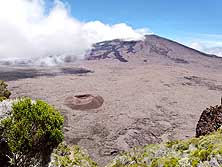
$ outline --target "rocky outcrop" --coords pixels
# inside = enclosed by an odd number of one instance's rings
[[[196,128],[196,137],[202,136],[208,134],[217,130],[221,127],[222,123],[222,104],[221,105],[219,106],[211,107],[204,110],[201,115]],[[221,104],[222,102],[221,100]]]
[[[9,161],[10,161],[9,157],[7,155],[11,154],[10,153],[8,145],[6,139],[0,137],[0,161],[1,167],[9,167],[10,165]]]
[[[95,109],[101,107],[104,101],[104,99],[100,96],[98,95],[84,94],[83,95],[79,95],[67,97],[65,100],[65,105],[69,107],[74,110],[84,110]]]
[[[0,123],[1,121],[2,120],[10,116],[11,115],[12,105],[14,103],[18,100],[17,99],[11,100],[13,99],[9,99],[5,100],[1,102],[0,103]]]

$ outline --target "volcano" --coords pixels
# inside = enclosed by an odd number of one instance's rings
[[[86,55],[86,60],[95,60],[108,59],[117,60],[124,63],[131,62],[146,62],[150,63],[173,64],[199,64],[206,65],[210,63],[217,62],[221,63],[221,58],[211,54],[207,54],[191,48],[171,40],[155,35],[145,35],[144,40],[134,41],[125,41],[117,39],[116,40],[106,41],[94,44],[92,49]]]
[[[87,150],[92,158],[101,166],[103,166],[116,155],[122,151],[126,151],[134,147],[164,141],[189,138],[195,136],[195,128],[202,111],[207,107],[216,105],[222,94],[222,58],[195,50],[171,40],[160,37],[156,35],[146,35],[143,40],[135,41],[113,40],[100,42],[93,45],[92,49],[87,52],[85,56],[85,60],[53,67],[41,67],[21,66],[17,67],[0,65],[0,78],[8,81],[9,88],[12,93],[12,97],[27,96],[33,99],[42,99],[53,105],[61,111],[65,118],[65,141],[70,144],[74,144],[79,145]],[[97,108],[93,108],[85,110],[79,110],[75,108],[67,107],[65,99],[74,95],[84,95],[82,94],[99,95],[104,99],[104,103]]]

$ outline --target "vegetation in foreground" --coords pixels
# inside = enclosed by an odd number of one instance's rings
[[[54,148],[56,148],[63,140],[63,134],[62,130],[63,122],[63,118],[60,114],[55,108],[40,100],[33,101],[29,98],[25,98],[18,100],[12,105],[11,113],[5,118],[0,122],[0,133],[1,147],[6,148],[0,150],[0,162],[2,158],[8,166],[16,167],[41,166],[44,166],[48,164],[50,160],[50,156]],[[8,160],[9,162],[5,161]]]
[[[11,94],[11,93],[7,88],[8,85],[4,82],[5,81],[0,80],[0,102],[4,100],[9,98]]]
[[[107,167],[125,167],[123,166],[132,167],[218,167],[222,166],[222,132],[218,131],[206,136],[202,136],[199,138],[192,138],[188,140],[178,141],[172,141],[165,143],[158,144],[148,145],[144,147],[138,147],[127,153],[123,153],[123,154],[116,157],[112,162],[107,165]]]
[[[73,146],[71,147],[63,143],[62,142],[52,154],[51,158],[51,162],[49,166],[50,167],[78,167],[97,167],[97,163],[95,162],[91,159],[86,151],[86,150],[81,149],[79,146]]]
[[[138,147],[133,149],[129,152],[123,153],[110,162],[106,167],[222,167],[222,133],[220,129],[219,131],[199,138],[193,138],[186,140],[176,141],[172,141],[165,143],[157,144],[153,144],[142,147]],[[70,147],[64,144],[60,144],[58,148],[54,152],[52,155],[52,159],[50,167],[97,167],[96,163],[92,161],[86,151],[77,146]]]

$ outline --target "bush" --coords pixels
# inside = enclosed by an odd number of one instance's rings
[[[0,101],[2,101],[9,98],[11,94],[11,93],[8,89],[7,91],[7,86],[8,86],[4,81],[0,80]]]
[[[49,166],[50,167],[72,167],[76,166],[83,167],[98,167],[97,163],[92,160],[86,151],[86,150],[81,149],[79,146],[68,146],[67,144],[63,143],[61,143],[53,153],[52,156],[52,160]]]
[[[109,163],[106,167],[125,167],[123,166],[148,167],[217,167],[222,166],[222,130],[217,131],[208,135],[197,138],[193,138],[185,140],[172,141],[166,143],[154,144],[139,147],[135,148],[128,152],[123,153],[115,158],[114,160]]]
[[[54,148],[55,148],[62,142],[63,138],[62,127],[64,119],[60,114],[55,108],[40,100],[34,102],[29,98],[21,99],[12,105],[12,109],[11,116],[1,121],[0,135],[0,139],[5,139],[9,148],[9,152],[7,152],[7,156],[10,157],[11,162],[11,166],[16,167],[40,166],[46,166],[50,160],[50,156]]]

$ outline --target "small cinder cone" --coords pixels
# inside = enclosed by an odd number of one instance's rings
[[[81,95],[70,96],[65,99],[65,105],[66,105],[70,108],[74,110],[84,110],[95,109],[101,107],[104,101],[104,100],[101,96],[97,95],[85,94]]]

